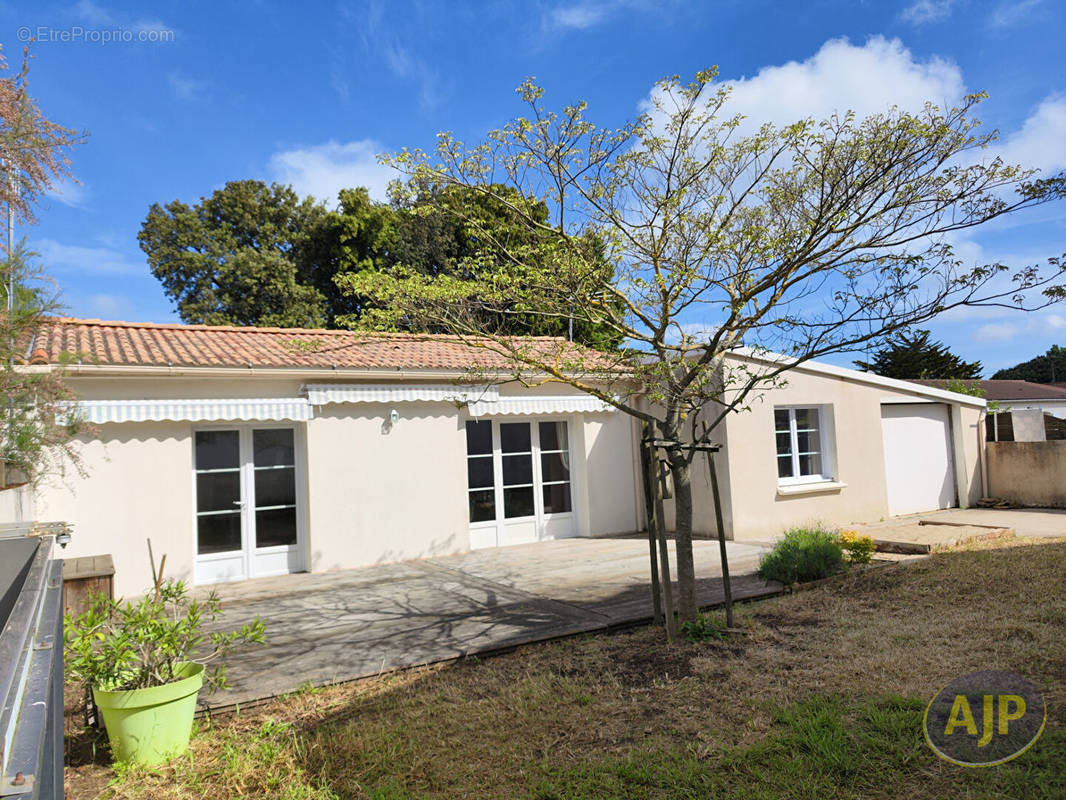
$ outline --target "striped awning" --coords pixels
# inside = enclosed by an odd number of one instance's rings
[[[495,401],[499,395],[497,386],[480,386],[437,384],[311,384],[303,387],[312,406],[341,403],[382,403],[427,401],[438,402],[468,403],[482,401]]]
[[[304,421],[312,418],[312,407],[306,398],[283,398],[172,399],[130,400],[89,400],[76,403],[75,407],[83,419],[93,424],[157,421],[190,421],[197,422],[220,421]]]
[[[616,407],[590,395],[566,395],[546,396],[528,395],[526,396],[501,396],[497,401],[478,401],[470,403],[468,407],[469,413],[474,416],[491,415],[525,415],[540,414],[593,413],[617,411]]]

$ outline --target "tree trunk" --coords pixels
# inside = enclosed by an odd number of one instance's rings
[[[728,557],[720,495],[716,469],[716,453],[707,451],[707,459],[715,508],[716,521],[719,544],[727,628],[734,628],[734,615],[730,576],[728,564]]]
[[[678,590],[678,617],[679,623],[694,621],[698,615],[692,542],[693,509],[690,464],[682,452],[676,451],[669,454],[674,487],[675,527],[675,542]]]
[[[671,644],[677,641],[677,633],[678,623],[674,611],[673,592],[665,520],[662,486],[662,467],[654,448],[650,448],[655,473],[654,488],[656,528],[659,550],[660,582],[664,600],[665,622],[668,640]]]
[[[654,620],[656,624],[662,624],[664,620],[657,553],[657,527],[661,522],[657,523],[655,515],[655,490],[656,478],[652,470],[652,465],[655,461],[655,455],[651,444],[644,441],[651,438],[649,425],[645,422],[642,426],[642,440],[640,444],[640,454],[643,483],[649,551]]]

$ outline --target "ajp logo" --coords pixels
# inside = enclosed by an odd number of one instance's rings
[[[953,763],[963,766],[990,766],[1011,760],[1026,751],[1042,733],[1046,720],[1046,705],[1038,688],[1031,682],[1014,673],[1003,671],[979,671],[960,677],[941,690],[927,706],[923,721],[924,737],[937,755]]]

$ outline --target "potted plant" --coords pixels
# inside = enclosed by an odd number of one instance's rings
[[[265,643],[265,628],[259,619],[232,632],[202,632],[203,622],[216,620],[221,614],[220,600],[214,592],[203,601],[191,600],[184,581],[166,580],[138,602],[118,602],[101,593],[94,595],[85,613],[66,620],[65,634],[67,678],[89,687],[108,734],[114,760],[154,765],[187,750],[199,689],[205,685],[211,690],[226,688],[225,666],[213,663],[238,643]]]

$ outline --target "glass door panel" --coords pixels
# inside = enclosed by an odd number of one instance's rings
[[[491,421],[466,421],[469,519],[471,523],[489,522],[496,520],[493,444],[492,425]]]
[[[533,459],[530,423],[500,423],[500,446],[502,457],[502,476],[504,517],[508,519],[526,517],[535,515],[534,496]]]
[[[258,548],[296,545],[297,539],[294,433],[292,429],[260,429],[252,431],[254,501],[255,521],[255,541]]]
[[[570,485],[569,445],[567,423],[564,421],[539,423],[539,431],[543,512],[546,514],[571,512],[572,508]]]
[[[195,477],[196,483],[197,553],[202,555],[240,551],[242,547],[241,469],[239,431],[235,430],[200,431],[195,434]]]

